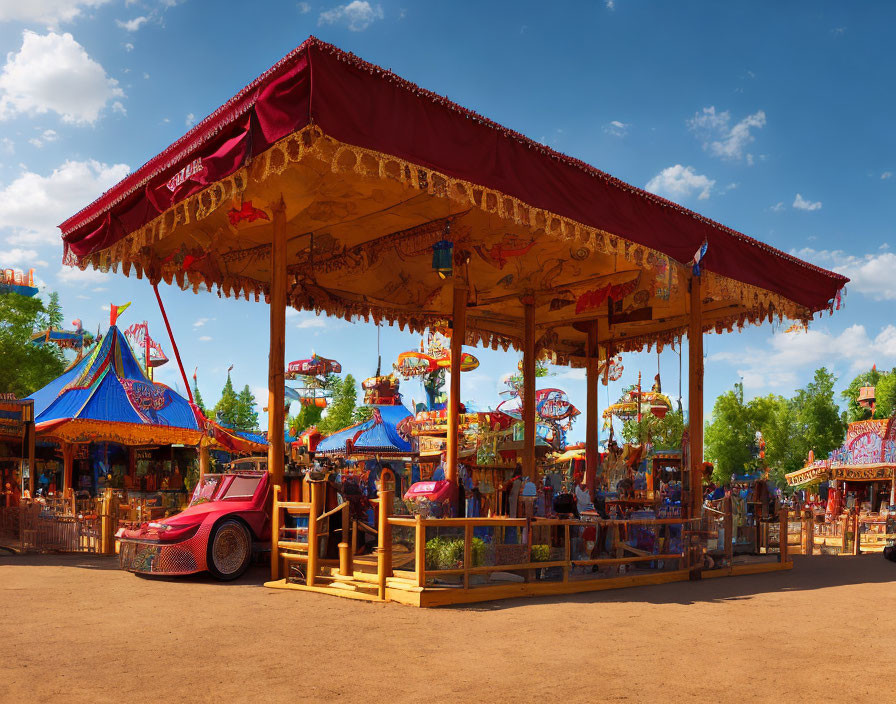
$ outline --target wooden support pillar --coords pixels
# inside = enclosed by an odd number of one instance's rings
[[[32,419],[28,422],[26,431],[27,435],[27,456],[29,471],[29,479],[28,484],[29,496],[34,497],[35,467],[35,455],[36,433],[35,423],[33,419],[33,404],[31,408],[32,415]]]
[[[67,490],[72,489],[73,469],[73,462],[74,448],[72,444],[67,442],[62,442],[63,462],[63,469],[62,494],[64,496]]]
[[[270,565],[271,577],[271,581],[276,581],[280,579],[280,554],[279,549],[281,510],[279,506],[281,486],[275,485],[273,489],[271,528],[272,532],[271,537],[271,560]]]
[[[689,438],[690,472],[691,517],[699,517],[702,503],[703,437],[704,432],[703,399],[704,379],[701,280],[698,275],[690,277],[690,314],[688,331],[689,345],[689,367],[688,378],[689,390],[688,401],[689,417],[688,426]]]
[[[522,411],[524,430],[523,453],[522,457],[523,475],[535,483],[535,447],[536,431],[535,398],[535,313],[534,300],[528,297],[522,301],[524,307],[523,392],[523,398]]]
[[[587,347],[586,390],[587,395],[586,406],[586,423],[585,446],[586,470],[585,477],[587,490],[592,493],[595,487],[598,459],[598,393],[599,383],[598,364],[599,360],[598,337],[598,330],[596,320],[588,330]]]
[[[209,471],[210,467],[210,454],[208,445],[201,443],[199,447],[199,479],[200,483],[202,480]]]
[[[450,349],[450,381],[447,420],[447,438],[445,479],[455,486],[457,482],[457,475],[460,396],[460,387],[462,351],[466,328],[466,309],[468,290],[464,284],[456,281],[453,292],[453,302],[452,331]]]
[[[379,599],[385,601],[386,595],[387,578],[392,577],[392,548],[391,527],[388,522],[394,497],[395,479],[394,475],[390,470],[386,469],[380,473],[380,486],[378,494],[378,535],[377,558],[378,592]]]
[[[285,204],[281,196],[280,202],[274,205],[272,222],[273,236],[271,258],[270,307],[269,391],[268,400],[268,470],[271,475],[272,485],[282,485],[284,478],[285,441],[284,436],[285,352],[286,283],[286,213]]]
[[[325,492],[325,482],[321,480],[310,480],[310,501],[311,507],[309,511],[307,541],[308,541],[307,556],[306,585],[311,586],[315,585],[319,563],[319,556],[318,517],[322,511],[324,500],[322,488]]]

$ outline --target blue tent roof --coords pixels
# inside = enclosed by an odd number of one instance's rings
[[[337,454],[345,451],[347,440],[353,440],[353,448],[360,453],[409,453],[413,450],[410,441],[404,439],[397,431],[398,423],[413,414],[402,405],[377,405],[372,407],[374,411],[373,417],[366,421],[350,426],[323,439],[317,446],[316,452]]]
[[[149,380],[138,363],[126,339],[117,326],[112,326],[102,341],[81,361],[49,384],[30,396],[35,401],[35,418],[37,426],[55,421],[88,420],[129,423],[138,425],[181,428],[194,431],[199,430],[197,419],[188,401],[166,386]]]

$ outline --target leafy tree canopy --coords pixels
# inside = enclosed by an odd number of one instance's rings
[[[61,350],[54,345],[37,346],[30,343],[30,336],[35,329],[45,328],[49,323],[47,309],[39,298],[22,296],[16,293],[0,294],[0,372],[0,393],[14,393],[19,399],[27,396],[59,376],[65,369],[65,359]]]
[[[318,425],[319,428],[324,435],[329,435],[352,424],[357,398],[357,392],[355,379],[351,374],[347,374],[334,388],[334,393],[326,414]]]
[[[887,418],[892,415],[896,406],[896,367],[888,372],[881,372],[874,368],[856,376],[841,394],[841,398],[846,402],[848,423],[875,418]],[[857,401],[862,386],[873,386],[876,390],[876,407],[873,416],[870,409],[860,406]]]
[[[803,466],[810,450],[823,457],[842,443],[846,426],[834,399],[833,387],[837,379],[824,368],[816,370],[813,381],[789,399],[776,395],[757,397],[744,404],[742,384],[736,384],[734,389],[716,399],[711,421],[706,424],[705,435],[706,458],[715,464],[714,479],[726,483],[734,473],[750,472],[768,467],[771,478],[779,484],[784,484],[784,474],[797,470]],[[756,435],[760,431],[765,444],[765,458],[761,457]]]

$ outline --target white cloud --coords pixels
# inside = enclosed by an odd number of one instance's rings
[[[188,113],[185,119],[185,125],[188,127],[192,127],[195,123],[196,122],[194,113]]]
[[[94,286],[107,281],[109,274],[90,268],[83,270],[83,271],[75,267],[61,266],[56,277],[58,282],[67,285],[85,287],[90,286],[96,291],[102,291],[106,289]],[[105,310],[110,309],[106,305]]]
[[[67,161],[55,169],[47,176],[25,171],[7,186],[0,189],[0,232],[8,231],[7,241],[12,244],[34,245],[40,243],[58,243],[60,236],[57,226],[123,178],[130,171],[126,164],[107,165],[94,160],[84,161]]]
[[[124,49],[128,52],[132,51],[134,48],[134,44],[130,42],[128,42],[124,44]]]
[[[889,171],[883,171],[880,176],[881,180],[887,180],[893,177],[893,172]]]
[[[802,197],[801,194],[797,193],[793,202],[793,208],[808,211],[814,211],[822,209],[822,202],[819,201],[815,202],[810,201]]]
[[[312,317],[301,320],[296,326],[297,328],[301,329],[324,328],[328,325],[323,317]]]
[[[831,269],[850,278],[848,287],[851,292],[857,292],[878,301],[896,300],[896,253],[891,252],[886,248],[881,248],[877,253],[860,256],[850,255],[840,250],[815,250],[811,248],[804,248],[792,252],[795,256],[812,262],[820,266]]]
[[[623,137],[627,135],[631,124],[624,123],[618,120],[614,120],[604,126],[602,130],[606,133],[616,137]]]
[[[704,140],[703,148],[715,156],[731,160],[746,158],[748,164],[752,165],[754,161],[753,155],[745,152],[746,147],[756,139],[751,133],[751,129],[760,129],[766,125],[766,116],[764,111],[760,110],[732,125],[730,111],[717,112],[715,106],[710,106],[695,114],[687,123],[688,127]]]
[[[774,212],[780,212],[785,211],[786,207],[783,202],[778,202],[778,203],[770,208]]]
[[[703,200],[709,198],[712,189],[716,182],[704,175],[698,174],[694,171],[693,167],[677,164],[663,170],[649,181],[645,187],[648,191],[674,199],[683,199],[688,197],[695,191],[699,192],[698,199]]]
[[[299,9],[300,14],[308,14],[311,10],[311,5],[307,2],[299,2],[297,5],[298,11]]]
[[[125,96],[115,79],[109,77],[101,65],[89,57],[84,49],[69,33],[40,35],[26,30],[23,34],[23,43],[18,53],[10,52],[0,75],[0,120],[19,113],[44,114],[50,111],[58,113],[67,123],[94,123],[105,106],[116,98]],[[119,101],[116,106],[124,110]]]
[[[107,3],[111,0],[0,0],[0,22],[7,21],[13,21],[55,27],[62,22],[70,22],[81,14],[82,9],[92,9]]]
[[[47,262],[40,259],[37,251],[32,249],[13,248],[8,250],[0,250],[0,262],[6,267],[29,268],[33,266],[48,267]]]
[[[53,129],[46,129],[40,136],[28,140],[30,144],[40,149],[45,144],[53,142],[58,139],[58,135]]]
[[[615,9],[615,0],[605,0],[605,7],[609,10],[611,11]]]
[[[207,336],[200,336],[198,339],[199,341],[208,342],[212,341],[214,339],[210,336],[205,335]]]
[[[202,317],[204,318],[199,318],[193,322],[193,328],[196,329],[205,326],[209,322],[215,319],[213,318]]]
[[[811,329],[806,332],[787,333],[779,332],[771,336],[769,349],[747,349],[737,353],[727,352],[710,355],[709,362],[726,362],[737,366],[737,372],[743,378],[745,388],[756,390],[768,388],[778,389],[782,387],[795,388],[803,371],[823,365],[845,365],[851,374],[870,368],[872,364],[889,365],[896,362],[896,326],[889,324],[872,338],[863,325],[852,325],[838,335],[823,331]]]
[[[0,151],[5,154],[10,155],[14,154],[15,150],[15,146],[13,141],[7,137],[2,137],[4,138],[0,138]]]
[[[318,21],[318,25],[346,23],[349,30],[354,31],[363,31],[372,23],[377,20],[383,19],[384,15],[382,8],[379,4],[373,5],[366,0],[354,0],[348,4],[338,6],[320,13]]]
[[[146,16],[139,16],[130,20],[124,21],[120,20],[116,20],[116,24],[121,28],[129,32],[135,32],[145,23],[150,19]]]

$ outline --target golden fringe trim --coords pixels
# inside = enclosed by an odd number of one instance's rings
[[[244,193],[250,182],[263,182],[310,157],[329,164],[332,173],[353,173],[361,177],[396,181],[408,188],[423,191],[434,197],[448,198],[460,208],[472,207],[529,229],[534,236],[547,235],[565,243],[576,242],[602,254],[619,257],[641,268],[653,268],[665,263],[682,279],[685,266],[658,251],[629,241],[612,234],[532,206],[505,194],[425,168],[394,156],[340,142],[324,134],[318,126],[311,125],[284,138],[235,173],[183,201],[107,249],[75,261],[70,252],[64,257],[68,264],[116,272],[119,262],[125,275],[134,267],[137,278],[144,276],[198,292],[202,286],[210,290],[216,285],[219,296],[258,300],[269,295],[269,283],[220,272],[219,280],[205,272],[179,270],[152,259],[151,248],[181,226],[199,222]],[[812,317],[811,311],[775,293],[704,270],[703,278],[704,298],[738,301],[747,311],[704,325],[704,330],[716,332],[786,318],[807,323]],[[416,333],[430,329],[447,330],[436,323],[442,317],[341,300],[322,292],[301,292],[288,296],[288,302],[295,307],[350,320],[360,318],[393,324]],[[616,345],[618,351],[636,351],[656,345],[658,350],[678,339],[687,326],[678,330],[623,340]],[[520,338],[473,330],[469,342],[496,349],[522,346]],[[552,352],[548,341],[541,351],[544,358],[561,364],[576,363],[568,354]],[[303,286],[296,277],[294,290]]]
[[[46,432],[37,431],[38,437],[74,443],[99,442],[112,442],[128,446],[159,444],[165,445],[170,444],[198,445],[203,437],[202,431],[160,426],[142,426],[130,423],[110,421],[98,421],[79,419],[69,421]]]

